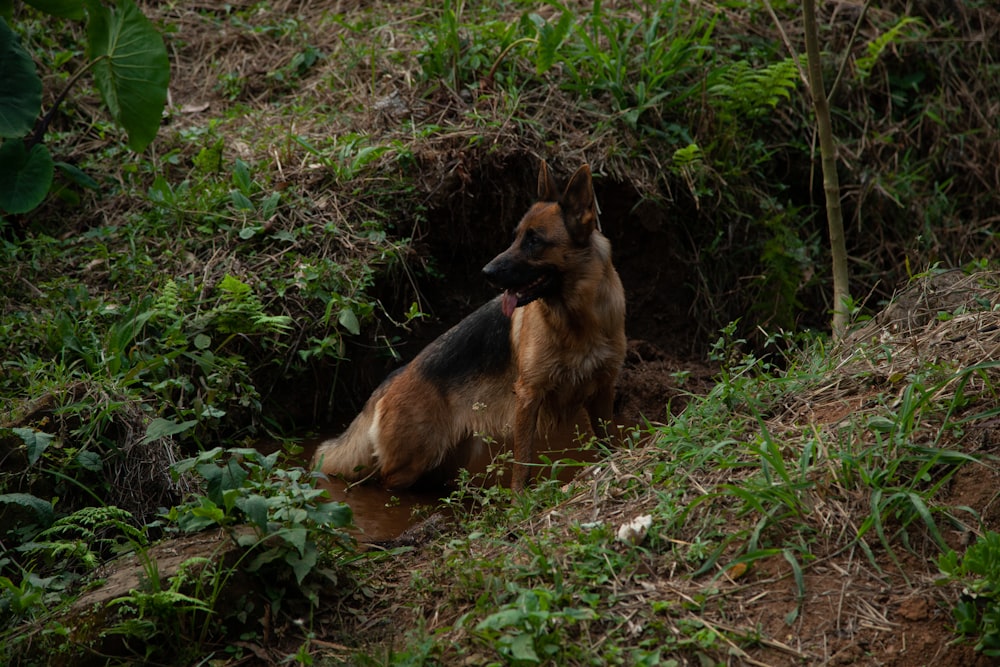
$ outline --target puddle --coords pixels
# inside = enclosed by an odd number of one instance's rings
[[[320,481],[318,487],[327,489],[333,499],[348,504],[352,509],[359,540],[365,542],[381,542],[395,539],[408,529],[444,507],[442,500],[456,489],[455,480],[461,467],[467,469],[473,477],[473,483],[482,486],[509,483],[509,473],[498,479],[492,465],[506,448],[496,444],[491,448],[484,445],[467,454],[468,461],[453,462],[432,473],[414,488],[403,492],[389,493],[376,482],[350,486],[338,479]],[[599,457],[597,448],[568,447],[561,445],[540,451],[539,460],[557,462],[553,467],[540,466],[541,474],[551,475],[553,470],[561,481],[568,482]],[[302,442],[304,462],[310,461],[317,445],[340,433],[313,437]],[[555,442],[568,442],[566,437],[560,440],[553,438]]]
[[[327,489],[333,499],[347,504],[351,507],[358,532],[357,538],[364,542],[383,542],[397,538],[408,528],[428,516],[440,503],[440,498],[448,493],[447,489],[390,493],[377,484],[365,484],[346,490],[346,484],[340,480],[320,481],[317,486]]]

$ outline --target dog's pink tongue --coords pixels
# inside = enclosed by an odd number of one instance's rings
[[[511,317],[517,305],[517,298],[514,292],[509,290],[505,290],[502,295],[501,299],[502,311],[506,317]]]

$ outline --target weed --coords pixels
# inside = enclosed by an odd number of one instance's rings
[[[572,643],[568,641],[565,633],[572,633],[576,624],[595,619],[596,615],[592,609],[562,606],[552,591],[542,588],[522,589],[512,585],[509,589],[517,597],[478,623],[474,629],[487,646],[495,650],[512,665],[536,664],[549,661],[564,662],[567,653],[573,650]]]
[[[426,46],[416,55],[424,77],[428,80],[441,80],[456,92],[475,85],[489,72],[491,77],[501,82],[505,79],[504,73],[497,70],[495,64],[503,60],[500,55],[517,43],[519,26],[500,20],[483,21],[478,25],[467,25],[463,19],[465,0],[448,0],[441,9],[435,23],[425,25],[422,36]]]
[[[466,468],[461,469],[455,482],[456,489],[441,501],[454,512],[474,531],[497,525],[497,522],[506,519],[513,495],[508,488],[491,482],[498,480],[510,469],[513,461],[513,453],[508,451],[498,455],[487,465],[487,469],[480,475],[473,475]]]
[[[564,60],[568,75],[560,86],[585,100],[608,95],[618,118],[627,128],[656,136],[690,143],[691,139],[681,128],[663,123],[665,111],[677,108],[699,92],[702,85],[690,79],[700,69],[708,55],[714,20],[695,18],[691,27],[683,27],[680,3],[646,5],[643,20],[638,21],[603,10],[600,2],[595,2],[592,10],[564,47]]]
[[[298,586],[318,566],[321,553],[332,548],[351,550],[354,541],[343,529],[352,526],[351,509],[342,502],[323,502],[327,491],[316,488],[311,474],[300,468],[287,470],[277,467],[280,451],[266,456],[256,450],[243,448],[225,450],[217,448],[178,463],[174,468],[174,474],[196,473],[205,481],[207,493],[170,510],[166,517],[182,530],[190,532],[214,526],[232,529],[245,523],[253,529],[251,534],[232,533],[233,540],[251,552],[260,549],[248,566],[247,571],[255,572],[274,561],[283,561],[294,574]]]
[[[895,559],[891,537],[895,537],[909,547],[908,529],[913,523],[922,524],[933,540],[942,548],[947,547],[935,516],[941,515],[950,522],[960,523],[955,510],[935,505],[933,499],[950,480],[961,464],[975,462],[976,458],[963,452],[937,446],[939,440],[949,429],[948,425],[938,431],[934,440],[921,443],[917,433],[928,413],[952,415],[964,401],[961,391],[954,393],[946,405],[937,405],[934,401],[946,386],[965,383],[962,379],[974,374],[974,369],[968,369],[955,373],[948,373],[944,379],[929,385],[921,378],[913,378],[903,388],[897,400],[893,400],[894,410],[887,416],[874,416],[867,422],[868,438],[873,444],[856,453],[847,448],[841,450],[838,477],[842,483],[859,486],[870,493],[871,514],[859,525],[858,539],[873,531],[887,552]],[[885,526],[889,520],[898,527],[896,534],[889,536]]]
[[[988,656],[1000,657],[1000,534],[988,530],[972,544],[961,557],[953,550],[948,550],[939,557],[937,566],[945,577],[940,583],[955,582],[963,586],[962,594],[952,610],[956,625],[955,630],[960,634],[978,636],[974,649]]]

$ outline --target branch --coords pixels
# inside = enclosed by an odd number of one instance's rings
[[[75,84],[94,64],[107,56],[101,56],[86,64],[71,77],[50,108],[36,123],[35,127],[30,136],[24,142],[26,150],[29,150],[35,145],[41,142],[59,107]]]

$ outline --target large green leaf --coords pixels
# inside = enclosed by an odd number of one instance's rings
[[[34,465],[51,443],[54,437],[53,435],[40,431],[29,428],[13,428],[12,431],[21,438],[26,445],[29,465]]]
[[[94,62],[93,70],[97,86],[114,119],[129,133],[128,145],[134,150],[141,151],[152,141],[158,131],[165,102],[169,80],[169,61],[161,35],[131,0],[119,0],[114,8],[107,8],[98,0],[85,0],[89,16],[88,27],[88,55]]]
[[[54,512],[52,502],[37,497],[30,494],[22,493],[11,493],[7,494],[0,494],[0,505],[17,505],[32,510],[42,526],[47,527],[53,523],[54,519]]]
[[[161,418],[155,418],[147,427],[146,433],[140,444],[147,444],[156,440],[184,432],[197,425],[197,420],[184,421],[179,423],[172,420]]]
[[[40,112],[41,102],[42,83],[36,72],[34,63],[22,46],[18,37],[3,18],[0,18],[0,70],[3,74],[0,78],[0,137],[23,137],[30,131]]]
[[[53,179],[54,169],[53,160],[46,146],[42,144],[35,144],[29,152],[21,139],[6,139],[0,149],[0,209],[16,214],[27,212],[34,209],[42,202],[49,191]]]
[[[235,505],[245,513],[250,521],[263,531],[267,531],[268,517],[268,509],[267,498],[258,494],[251,494],[249,496],[237,499]]]
[[[83,0],[24,0],[25,3],[39,10],[55,16],[77,20],[83,18]]]

